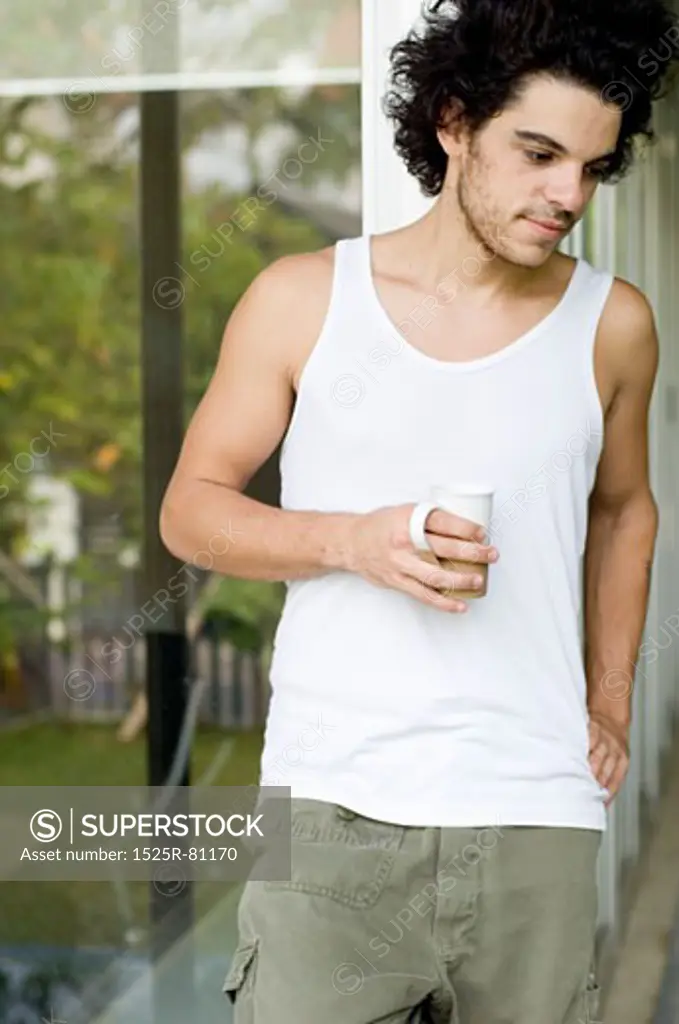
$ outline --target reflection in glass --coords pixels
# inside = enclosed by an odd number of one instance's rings
[[[154,609],[140,609],[138,579],[142,530],[138,190],[138,98],[131,93],[84,96],[0,100],[0,221],[11,259],[3,281],[3,362],[0,371],[0,454],[3,473],[0,507],[0,782],[5,785],[131,785],[145,782],[144,633]],[[225,321],[254,275],[278,256],[330,244],[338,237],[360,233],[360,115],[358,87],[326,83],[307,88],[185,93],[182,100],[184,250],[180,269],[185,321],[186,417],[191,414],[212,373]],[[149,887],[112,870],[109,883],[33,883],[30,878],[0,883],[0,1017],[21,1013],[25,1022],[56,1018],[75,1024],[152,1020],[152,979],[149,963]],[[194,640],[191,685],[200,698],[196,726],[189,734],[193,785],[228,785],[256,783],[268,692],[266,674],[283,587],[215,577],[192,567],[184,576],[189,588],[189,626]],[[220,985],[233,949],[238,888],[199,882],[195,886],[195,1018],[206,1022],[230,1019]],[[301,25],[321,54],[321,17],[312,5],[296,4]],[[187,952],[181,942],[168,958],[170,975]],[[65,30],[84,5],[72,4],[58,27]],[[57,24],[46,20],[40,31],[54,40]]]
[[[104,78],[138,76],[149,70],[148,54],[153,53],[153,72],[161,74],[205,75],[211,73],[257,72],[260,77],[268,72],[293,73],[313,69],[357,71],[360,60],[360,0],[156,0],[68,0],[39,0],[33,4],[8,4],[0,19],[0,95],[10,81],[62,79],[87,83],[96,93]]]

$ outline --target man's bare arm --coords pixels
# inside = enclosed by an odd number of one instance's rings
[[[252,476],[276,449],[287,429],[294,401],[293,362],[302,348],[311,349],[322,327],[329,300],[333,263],[321,252],[279,259],[255,278],[229,319],[212,379],[188,427],[177,464],[163,500],[160,519],[160,533],[167,548],[183,561],[192,562],[201,551],[209,553],[213,570],[237,577],[277,580],[319,575],[342,566],[344,541],[349,515],[282,511],[241,494]]]
[[[631,719],[631,684],[646,617],[651,569],[658,526],[658,509],[650,487],[648,456],[648,412],[658,365],[658,341],[652,309],[641,292],[626,282],[616,281],[606,317],[607,351],[618,386],[606,418],[604,446],[590,506],[590,518],[586,557],[585,590],[586,665],[588,684],[588,706],[590,713],[602,715],[626,729]]]

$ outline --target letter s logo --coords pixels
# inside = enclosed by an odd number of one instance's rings
[[[53,842],[61,833],[63,825],[60,817],[54,810],[44,809],[35,813],[32,817],[30,823],[30,829],[31,833],[36,840],[40,842]]]

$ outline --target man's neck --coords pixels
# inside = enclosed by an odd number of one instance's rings
[[[555,258],[559,260],[559,254],[551,254],[540,267],[521,266],[506,259],[469,230],[467,221],[459,207],[453,208],[451,203],[444,204],[440,198],[435,205],[418,221],[382,236],[381,250],[384,272],[412,280],[424,291],[433,294],[438,285],[456,273],[459,280],[464,280],[466,298],[482,304],[505,295],[532,294],[542,281],[553,279]],[[502,245],[501,228],[490,228],[490,239],[498,245]],[[378,260],[377,271],[381,269]]]

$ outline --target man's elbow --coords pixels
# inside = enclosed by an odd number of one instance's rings
[[[611,523],[625,529],[632,528],[655,540],[659,526],[659,506],[650,488],[644,487],[631,494],[612,496],[594,492],[591,499],[591,515],[609,519]]]
[[[182,500],[180,496],[168,490],[163,499],[160,510],[158,524],[160,538],[167,551],[181,561],[187,561],[187,543],[185,527],[188,516],[186,506],[186,502]]]
[[[651,490],[647,489],[633,497],[623,506],[622,518],[635,523],[654,538],[658,532],[660,519],[659,506]]]

